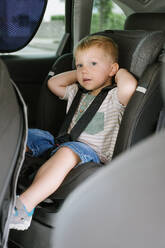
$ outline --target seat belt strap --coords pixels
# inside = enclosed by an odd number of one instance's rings
[[[58,135],[59,136],[61,136],[67,133],[69,127],[73,117],[76,111],[77,107],[79,104],[83,91],[79,88],[76,95],[75,96],[69,109],[68,112],[65,117],[59,132]]]
[[[76,111],[80,101],[82,94],[82,93],[86,93],[89,92],[80,86],[76,95],[65,118],[59,133],[58,137],[55,138],[57,145],[65,142],[70,141],[76,140],[85,129],[94,116],[104,100],[107,95],[109,91],[110,90],[117,86],[115,85],[111,86],[108,86],[102,89],[99,94],[98,94],[90,105],[85,112],[72,129],[69,135],[67,132],[73,117]]]
[[[109,86],[104,88],[100,91],[100,92],[94,99],[93,101],[89,106],[85,112],[78,121],[75,125],[70,132],[71,141],[72,140],[76,140],[85,129],[96,113],[107,95],[110,89],[112,89],[113,88]]]

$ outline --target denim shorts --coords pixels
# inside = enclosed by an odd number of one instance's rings
[[[31,152],[33,157],[38,157],[40,156],[49,149],[52,149],[55,144],[54,140],[54,136],[52,135],[47,131],[42,130],[38,129],[29,129],[28,132],[28,136],[27,145]],[[69,147],[72,151],[78,155],[81,161],[79,164],[90,162],[93,162],[100,163],[100,160],[96,152],[88,145],[84,143],[77,141],[73,141],[69,142],[66,142],[61,144],[51,152],[51,156],[55,154],[58,149],[65,146],[65,147]]]

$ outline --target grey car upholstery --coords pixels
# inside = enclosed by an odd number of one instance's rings
[[[62,207],[57,220],[56,227],[56,248],[85,248],[89,248],[93,247],[98,248],[114,248],[118,247],[127,248],[164,248],[165,240],[165,200],[164,196],[165,182],[164,178],[165,172],[165,160],[164,156],[165,138],[165,132],[163,131],[139,144],[113,161],[113,162],[93,176],[70,195]]]
[[[21,164],[22,164],[24,146],[26,138],[26,127],[27,123],[26,118],[26,109],[23,101],[17,89],[11,81],[7,70],[5,66],[0,59],[0,138],[0,201],[0,247],[6,247],[6,243],[8,238],[9,230],[9,218],[11,214],[14,203],[16,191],[16,185]]]
[[[142,76],[139,79],[139,86],[146,88],[148,90],[144,93],[136,92],[129,103],[124,114],[118,135],[114,152],[113,157],[115,157],[135,144],[144,138],[145,138],[152,134],[156,131],[157,124],[157,120],[159,119],[160,112],[163,106],[161,97],[160,88],[161,66],[164,59],[164,43],[162,49],[159,54],[159,55],[153,64],[149,66]],[[126,19],[125,26],[125,30],[129,30],[131,32],[137,30],[160,30],[165,31],[165,17],[164,13],[136,13],[131,15]],[[147,46],[144,52],[148,57],[148,52],[151,48]],[[164,41],[165,44],[165,38]]]

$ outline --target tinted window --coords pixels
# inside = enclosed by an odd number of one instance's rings
[[[91,29],[91,33],[107,29],[118,29],[122,30],[124,26],[124,24],[126,17],[123,12],[121,8],[116,5],[113,1],[105,0],[95,0],[94,3],[92,16]]]
[[[48,0],[48,4],[44,16],[43,20],[35,36],[29,44],[23,49],[13,54],[27,54],[31,55],[36,54],[50,54],[55,53],[58,47],[59,43],[63,36],[65,31],[65,24],[64,20],[65,16],[65,1],[63,0]]]

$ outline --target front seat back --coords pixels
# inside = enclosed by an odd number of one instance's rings
[[[9,231],[9,221],[12,210],[14,205],[16,190],[16,185],[20,168],[22,163],[23,157],[23,153],[25,146],[27,126],[26,115],[26,109],[23,101],[17,89],[11,81],[7,70],[5,66],[0,59],[0,138],[0,201],[0,247],[6,248]]]
[[[87,181],[71,194],[62,207],[57,220],[56,227],[56,248],[89,248],[93,247],[98,248],[114,248],[118,247],[127,248],[164,248],[165,240],[165,200],[164,196],[165,180],[164,181],[165,169],[164,162],[165,132],[163,131],[141,143],[117,158],[111,164],[94,175]]]

